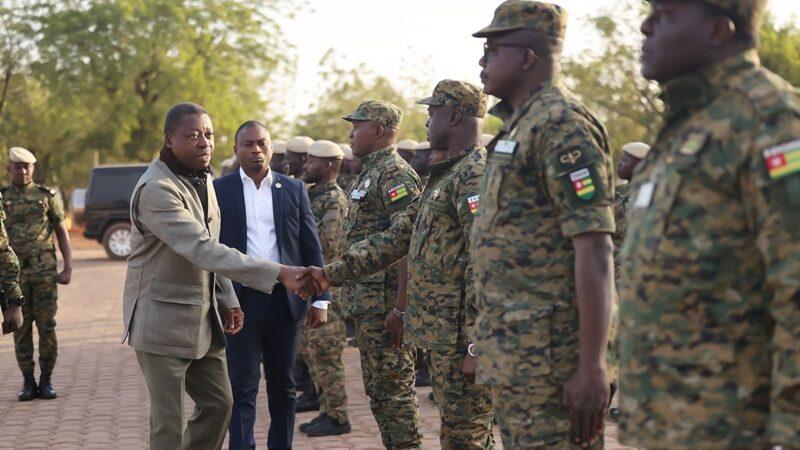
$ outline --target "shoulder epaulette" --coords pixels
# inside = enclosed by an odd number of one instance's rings
[[[36,185],[37,188],[42,191],[47,193],[51,196],[55,196],[57,191],[55,189],[42,185]]]

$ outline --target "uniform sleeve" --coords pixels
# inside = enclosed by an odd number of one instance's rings
[[[0,288],[7,299],[17,298],[22,295],[19,285],[18,278],[20,269],[18,259],[9,244],[8,235],[5,228],[5,213],[2,207],[0,207]],[[0,193],[0,205],[2,205],[2,196]]]
[[[473,220],[479,209],[480,198],[479,193],[482,180],[482,172],[472,172],[465,180],[459,180],[457,192],[457,197],[453,199],[462,233],[462,266],[465,267],[464,285],[465,303],[465,322],[464,326],[467,333],[468,343],[476,342],[477,338],[474,332],[474,325],[478,314],[474,282],[474,274],[470,252],[471,244],[470,238]]]
[[[767,125],[755,142],[758,148],[742,178],[741,183],[744,203],[756,234],[757,245],[765,264],[767,282],[773,295],[769,308],[775,324],[772,340],[773,367],[771,390],[770,416],[767,433],[771,444],[794,448],[800,440],[800,324],[800,117],[794,114],[784,114],[780,119],[765,121]]]
[[[360,241],[353,244],[344,252],[339,260],[329,264],[324,269],[327,278],[335,285],[341,285],[345,280],[359,278],[384,269],[407,255],[414,221],[417,215],[419,206],[419,199],[415,198],[406,209],[394,215],[391,226],[386,230],[372,235]]]
[[[613,172],[611,156],[599,145],[593,125],[581,118],[574,118],[563,122],[556,123],[545,136],[540,148],[547,149],[544,161],[545,185],[551,199],[557,210],[562,234],[569,238],[580,234],[592,232],[613,233],[615,229],[613,205]]]
[[[66,217],[63,202],[61,198],[61,194],[57,192],[49,197],[50,206],[47,213],[48,219],[53,226],[54,226],[64,221]]]
[[[341,252],[341,243],[343,231],[343,222],[346,211],[346,204],[333,198],[325,204],[325,211],[319,223],[318,229],[320,240],[322,246],[324,259],[327,263],[337,260]]]

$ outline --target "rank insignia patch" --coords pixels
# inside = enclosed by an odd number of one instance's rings
[[[479,206],[479,201],[480,197],[479,195],[475,195],[467,198],[467,201],[469,209],[472,214],[476,214],[478,210]]]
[[[795,140],[778,146],[769,148],[763,151],[763,156],[767,166],[769,176],[773,180],[778,180],[792,174],[800,172],[800,140]]]
[[[590,173],[587,168],[583,168],[583,169],[570,173],[570,177],[575,192],[579,198],[585,201],[591,200],[595,194],[595,187]]]
[[[388,193],[390,201],[393,202],[397,201],[407,196],[408,192],[404,184],[401,184],[389,190],[389,193]]]

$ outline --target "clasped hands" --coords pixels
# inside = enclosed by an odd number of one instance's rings
[[[305,300],[307,300],[315,296],[319,296],[332,286],[326,277],[322,268],[316,267],[282,266],[277,279],[288,289]]]

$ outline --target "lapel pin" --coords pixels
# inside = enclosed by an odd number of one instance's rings
[[[283,185],[279,182],[278,181],[275,185],[276,188],[280,189],[282,186]]]

